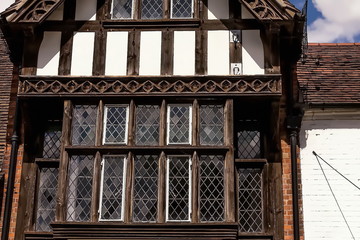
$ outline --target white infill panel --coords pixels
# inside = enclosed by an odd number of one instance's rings
[[[229,31],[208,31],[208,75],[229,75],[230,64],[229,55]]]
[[[51,12],[51,15],[46,19],[48,20],[52,20],[59,21],[63,20],[63,14],[64,8],[64,4],[62,4],[56,8],[52,14]]]
[[[86,21],[91,20],[96,20],[97,2],[97,0],[76,0],[76,7],[75,20],[82,20]]]
[[[37,63],[37,75],[58,75],[59,59],[60,54],[61,36],[61,32],[44,32],[44,36],[42,42],[40,46]]]
[[[175,75],[195,75],[195,31],[174,31],[174,59],[173,66],[174,64],[173,73]]]
[[[106,56],[105,75],[127,75],[127,66],[128,44],[128,32],[109,32],[107,33]]]
[[[229,17],[229,4],[228,0],[208,0],[208,19],[228,19]]]
[[[81,75],[88,76],[92,75],[93,62],[94,46],[94,42],[95,32],[77,32],[73,37],[72,59],[71,64],[71,75]]]
[[[249,10],[243,5],[241,5],[241,15],[242,19],[255,19],[255,18]]]
[[[243,74],[245,75],[264,74],[264,51],[263,46],[260,35],[260,31],[258,30],[243,30],[242,33],[242,50],[243,70]]]
[[[160,75],[161,71],[161,40],[162,36],[161,31],[151,31],[147,32],[141,32],[140,51],[140,58],[139,75]]]

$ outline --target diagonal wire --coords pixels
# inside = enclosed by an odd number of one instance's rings
[[[313,153],[316,157],[318,163],[324,176],[327,183],[331,192],[336,203],[346,224],[353,239],[356,240],[347,221],[345,216],[335,195],[328,179],[320,162],[319,159],[320,157],[324,162],[324,160],[313,151]]]
[[[358,186],[350,180],[336,169],[333,167],[326,161],[314,151],[313,150],[313,154],[318,158],[319,158],[330,167],[341,176],[345,179],[351,184],[357,188],[359,191],[360,189],[360,187]]]

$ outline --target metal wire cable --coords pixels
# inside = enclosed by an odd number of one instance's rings
[[[324,160],[313,151],[313,153],[316,157],[318,163],[324,176],[330,190],[337,205],[346,224],[353,239],[356,240],[353,234],[344,214],[336,197],[331,186],[329,181],[321,164],[319,160],[320,157],[324,162],[326,160]],[[349,181],[347,178],[346,179]]]

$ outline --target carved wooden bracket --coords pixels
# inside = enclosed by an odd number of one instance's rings
[[[111,95],[115,94],[130,95],[177,95],[181,94],[202,95],[230,95],[249,94],[272,95],[281,95],[281,75],[258,75],[254,76],[217,76],[169,77],[125,77],[121,78],[93,77],[52,77],[24,76],[20,76],[19,95],[25,96],[44,95],[62,96],[67,95],[80,95],[89,96],[89,94],[98,95]]]
[[[35,1],[26,8],[22,12],[17,18],[15,21],[26,22],[40,22],[44,20],[53,10],[63,2],[63,0],[39,0]]]
[[[286,19],[286,16],[283,15],[278,12],[275,7],[269,4],[269,1],[263,0],[241,0],[241,3],[245,5],[258,19],[263,20],[279,20]]]

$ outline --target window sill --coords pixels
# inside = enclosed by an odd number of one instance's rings
[[[115,19],[117,20],[106,20],[102,22],[104,28],[164,28],[164,27],[168,28],[177,27],[193,28],[197,28],[201,25],[199,24],[201,23],[199,19],[165,19],[143,20],[137,20],[131,19],[121,20]]]

